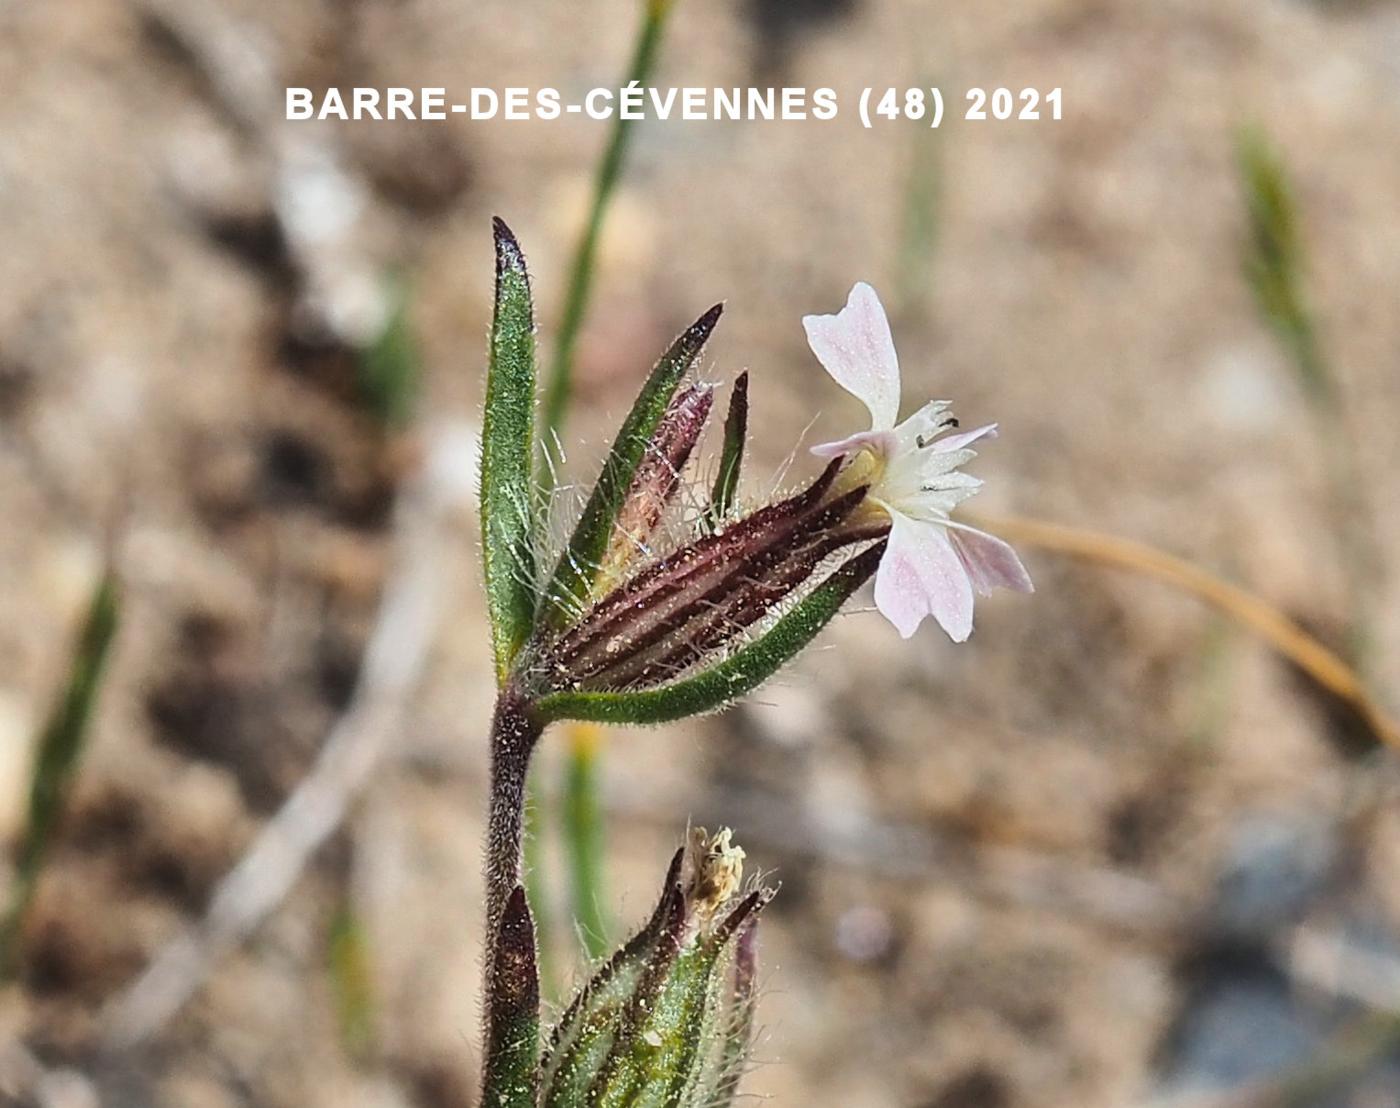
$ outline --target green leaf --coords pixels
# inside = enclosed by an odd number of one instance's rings
[[[833,617],[853,592],[874,572],[884,548],[883,541],[848,560],[760,636],[719,663],[688,678],[652,689],[630,692],[559,692],[543,696],[535,706],[544,721],[571,719],[616,724],[654,724],[668,722],[721,708],[758,687],[806,646]]]
[[[677,338],[652,371],[617,436],[570,541],[556,569],[546,597],[547,615],[556,626],[586,603],[598,565],[635,472],[684,375],[691,368],[722,313],[722,305],[715,305]]]
[[[525,262],[516,239],[502,220],[494,220],[496,256],[496,296],[489,351],[490,356],[482,436],[481,501],[484,570],[498,683],[504,684],[516,656],[532,629],[535,606],[534,584],[535,510],[532,470],[534,445],[535,355],[532,297]]]
[[[104,573],[95,590],[71,661],[66,684],[39,739],[23,836],[17,852],[14,881],[4,919],[0,923],[0,976],[8,976],[16,967],[16,947],[26,913],[41,872],[48,847],[79,762],[102,677],[119,622],[120,598],[117,582],[109,569]]]
[[[740,374],[734,384],[726,417],[722,452],[706,518],[706,525],[713,531],[728,516],[733,506],[740,475],[747,434],[748,410],[748,371]]]

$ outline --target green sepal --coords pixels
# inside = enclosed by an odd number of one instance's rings
[[[496,259],[496,299],[489,346],[489,365],[482,434],[481,507],[484,574],[498,683],[504,685],[513,663],[532,628],[535,609],[534,570],[536,539],[535,491],[532,482],[535,400],[535,345],[531,289],[525,262],[516,239],[502,220],[494,220]]]
[[[589,1093],[599,1081],[613,1051],[628,1012],[635,1008],[639,999],[653,996],[679,951],[686,910],[684,894],[678,883],[684,852],[679,850],[673,858],[659,903],[649,922],[591,977],[565,1011],[553,1033],[541,1067],[542,1105],[546,1108],[571,1108],[588,1102]]]
[[[757,921],[751,921],[738,933],[728,974],[729,978],[727,1005],[722,1017],[723,1025],[717,1060],[706,1080],[697,1103],[709,1108],[728,1108],[733,1102],[753,1049],[756,1005],[755,987],[757,967],[756,960]]]
[[[664,978],[653,991],[640,990],[615,1045],[607,1068],[591,1102],[601,1108],[708,1108],[707,1093],[724,1061],[725,1033],[729,1006],[726,985],[736,940],[772,898],[773,890],[759,889],[748,894],[712,931],[696,935],[666,969]]]
[[[641,1023],[615,1058],[596,1102],[599,1108],[668,1108],[682,1104],[686,1090],[697,1082],[697,1063],[712,1039],[718,999],[714,970],[723,948],[718,944],[698,942],[678,955],[657,997],[648,1006]]]
[[[732,510],[739,481],[747,435],[748,411],[748,372],[742,372],[735,381],[726,417],[721,457],[705,519],[706,526],[712,531],[723,522]]]
[[[616,437],[580,519],[554,573],[545,598],[544,618],[557,626],[586,604],[596,571],[635,472],[684,375],[691,368],[722,313],[722,305],[715,305],[679,336],[655,366]]]
[[[547,694],[534,705],[541,719],[547,722],[569,719],[615,724],[647,725],[667,722],[719,709],[757,688],[810,642],[835,615],[853,592],[874,572],[884,548],[883,540],[845,562],[761,635],[719,663],[692,676],[660,687],[637,691],[567,691]]]
[[[535,931],[524,888],[517,885],[506,905],[496,942],[489,977],[488,1013],[489,1025],[482,1108],[535,1108],[538,1077],[540,996]]]

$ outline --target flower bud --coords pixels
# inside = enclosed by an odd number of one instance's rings
[[[601,559],[593,587],[594,594],[603,595],[618,583],[630,566],[650,553],[650,539],[665,509],[674,498],[684,469],[704,427],[713,402],[713,386],[693,383],[676,394],[647,446],[615,519],[608,545]]]
[[[545,1108],[575,1108],[586,1104],[624,1108],[654,1103],[700,1108],[728,1102],[746,1057],[750,1038],[756,916],[775,893],[759,887],[740,897],[744,852],[732,843],[727,828],[713,836],[697,828],[671,862],[661,899],[649,922],[585,983],[555,1029],[541,1068],[541,1105]]]

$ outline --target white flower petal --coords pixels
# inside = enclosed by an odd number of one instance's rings
[[[894,447],[890,431],[876,431],[860,432],[843,439],[816,445],[811,448],[810,452],[817,457],[832,458],[855,453],[862,449],[868,449],[880,456],[888,456]]]
[[[994,438],[998,435],[998,424],[993,423],[965,432],[954,434],[935,440],[929,444],[928,449],[937,452],[948,452],[960,450],[983,437]]]
[[[893,623],[903,638],[910,638],[925,616],[932,614],[954,642],[965,642],[972,630],[973,592],[967,569],[942,527],[894,514],[887,547],[876,573],[875,596],[877,608]]]
[[[898,361],[887,317],[875,290],[866,282],[859,282],[851,289],[845,308],[833,315],[807,315],[802,320],[811,349],[829,374],[844,388],[863,402],[870,411],[873,431],[893,429],[898,414],[900,385]]]
[[[984,532],[962,525],[955,525],[949,535],[973,585],[979,595],[986,596],[997,586],[1024,593],[1034,592],[1033,583],[1013,548],[1002,540]]]

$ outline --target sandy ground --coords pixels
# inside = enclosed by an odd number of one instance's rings
[[[455,459],[477,416],[490,283],[490,214],[507,217],[528,250],[547,343],[603,129],[596,123],[280,124],[283,85],[557,86],[567,94],[616,80],[634,27],[632,4],[87,0],[0,3],[0,627],[0,831],[15,835],[31,745],[108,533],[119,530],[128,615],[78,788],[31,922],[23,977],[0,1004],[0,1031],[52,1071],[45,1104],[458,1106],[474,1102],[484,745],[490,687],[472,512],[459,494],[429,536],[440,622],[374,781],[285,902],[174,1018],[139,1048],[102,1050],[113,1000],[190,920],[304,774],[349,701],[387,581],[403,572],[402,506],[423,457]],[[1246,583],[1325,635],[1341,634],[1345,589],[1316,420],[1240,275],[1244,220],[1232,139],[1242,122],[1264,124],[1295,175],[1313,299],[1344,399],[1340,420],[1365,476],[1361,522],[1382,554],[1368,570],[1369,671],[1382,691],[1400,684],[1396,583],[1400,290],[1400,17],[1388,4],[1027,2],[680,3],[663,57],[663,84],[832,86],[844,100],[833,122],[643,124],[604,244],[568,450],[572,475],[585,480],[640,374],[671,335],[716,299],[728,306],[705,367],[719,381],[751,368],[756,427],[748,495],[764,497],[797,447],[864,418],[806,353],[798,317],[835,309],[858,277],[886,291],[911,396],[952,396],[965,418],[1004,426],[975,468],[988,481],[978,507],[1108,530],[1163,546]],[[615,917],[640,918],[686,822],[725,823],[784,888],[764,925],[764,1045],[747,1089],[783,1104],[894,1108],[1118,1108],[1222,1089],[1313,1061],[1367,1010],[1400,1008],[1395,764],[1336,723],[1310,689],[1257,643],[1167,589],[1027,552],[1037,595],[987,602],[971,644],[955,648],[930,627],[907,645],[869,611],[842,617],[816,650],[753,704],[697,723],[607,737]],[[968,86],[1063,87],[1064,120],[861,128],[851,108],[859,88],[932,81],[958,99]],[[381,318],[385,274],[407,279],[426,366],[418,418],[406,434],[383,433],[357,391],[355,349]],[[339,1026],[329,956],[335,919],[349,907],[364,928],[372,1027],[356,1039]],[[1339,1090],[1289,1103],[1365,1106],[1400,1103],[1393,1052]],[[933,216],[935,232],[904,247],[912,211]],[[578,959],[562,930],[554,957],[561,980]],[[546,792],[560,776],[557,742],[541,755]],[[1375,960],[1358,974],[1336,959],[1353,947]]]

